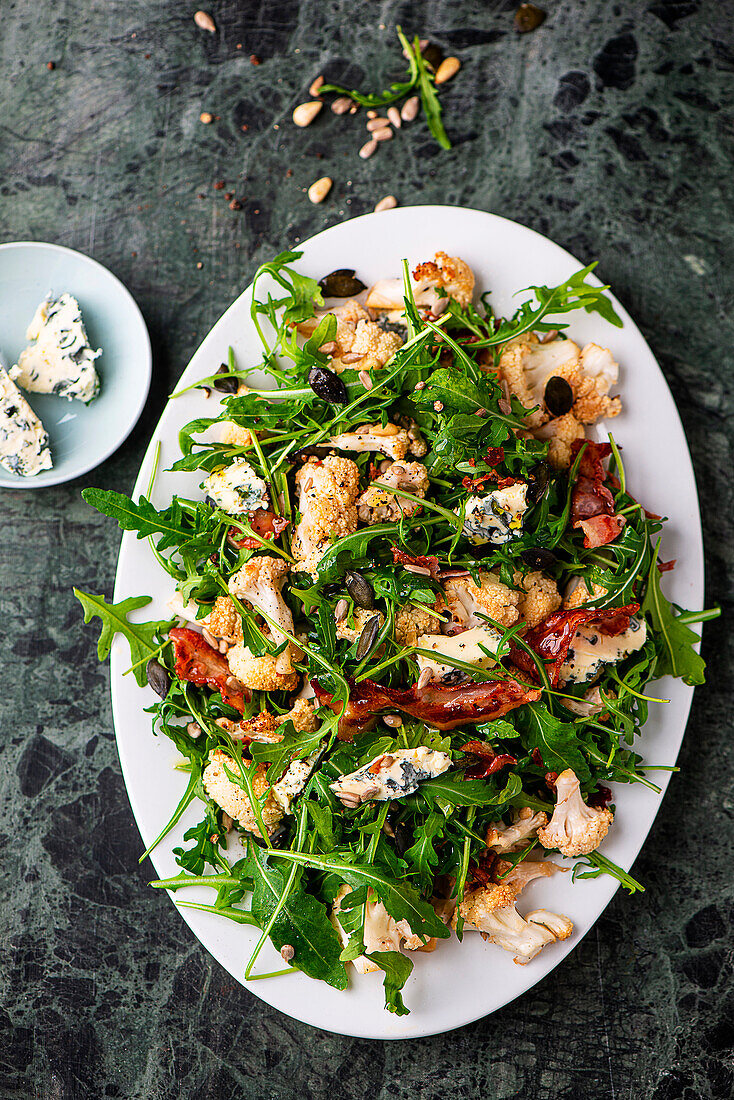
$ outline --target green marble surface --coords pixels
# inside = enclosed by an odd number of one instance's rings
[[[129,490],[163,401],[201,338],[267,255],[395,194],[402,204],[440,202],[480,207],[529,224],[599,267],[648,337],[678,402],[696,464],[706,535],[708,596],[731,608],[732,522],[732,84],[734,24],[732,5],[701,0],[545,0],[549,18],[536,33],[519,37],[512,26],[514,4],[494,0],[358,3],[325,0],[211,1],[217,34],[196,30],[191,6],[176,0],[0,0],[0,240],[45,239],[81,249],[107,265],[132,289],[147,319],[154,346],[154,383],[144,415],[125,447],[88,478],[48,491],[3,491],[0,501],[0,604],[3,632],[0,725],[0,1095],[3,1099],[210,1098],[533,1098],[724,1098],[733,1089],[731,644],[726,616],[705,632],[711,685],[697,693],[677,775],[635,870],[648,889],[632,899],[618,895],[590,935],[556,972],[523,998],[491,1017],[447,1036],[390,1045],[326,1035],[283,1017],[245,992],[201,949],[166,898],[147,889],[151,868],[136,864],[140,845],[119,771],[110,715],[107,668],[96,664],[93,633],[83,627],[71,585],[111,593],[120,533],[81,502],[80,489],[91,484]],[[357,83],[399,75],[393,30],[396,21],[461,57],[464,68],[443,96],[453,152],[440,153],[421,124],[365,162],[356,157],[364,122],[327,115],[307,131],[295,131],[289,114],[319,71]],[[303,193],[317,175],[336,180],[327,202],[314,208]],[[216,179],[242,203],[231,211]],[[218,116],[210,126],[198,122],[202,110]]]

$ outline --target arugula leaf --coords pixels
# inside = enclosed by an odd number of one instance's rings
[[[524,747],[530,752],[535,748],[539,750],[545,767],[560,774],[563,770],[572,769],[583,784],[590,779],[591,774],[587,760],[581,748],[579,737],[580,727],[571,722],[563,722],[550,713],[544,703],[530,703],[516,710],[516,721]]]
[[[352,861],[352,853],[334,853],[319,855],[300,852],[274,850],[269,854],[274,858],[283,859],[321,870],[338,872],[344,882],[356,888],[366,885],[372,887],[390,914],[397,920],[406,919],[414,934],[447,938],[450,933],[428,902],[422,900],[415,889],[408,883],[395,881],[377,865]]]
[[[127,617],[131,612],[149,604],[152,598],[148,596],[129,597],[115,604],[107,601],[103,595],[82,592],[74,587],[73,592],[84,610],[84,622],[89,623],[95,616],[101,620],[102,625],[97,648],[99,661],[103,661],[108,657],[114,636],[118,633],[122,634],[129,643],[134,675],[139,686],[144,686],[147,682],[145,665],[150,657],[157,654],[161,648],[159,637],[170,628],[174,620],[153,621],[142,623],[130,623]]]
[[[225,838],[219,819],[221,811],[208,802],[205,819],[187,830],[184,834],[183,841],[194,840],[195,844],[190,848],[177,847],[172,850],[177,862],[184,870],[201,877],[207,864],[217,868],[226,863],[220,849],[226,847]]]
[[[681,679],[688,685],[698,685],[703,683],[705,678],[705,661],[692,647],[699,641],[699,636],[681,621],[661,591],[661,575],[657,565],[660,542],[658,541],[648,575],[647,588],[641,607],[642,612],[648,616],[655,633],[655,641],[658,658],[654,674],[656,679],[668,674]]]
[[[447,417],[453,413],[476,414],[478,409],[486,410],[490,404],[496,404],[499,395],[496,388],[488,382],[475,382],[454,369],[441,368],[432,373],[424,389],[413,398],[418,407],[432,407],[437,400],[443,404],[443,412]],[[478,420],[478,427],[487,426],[483,420]],[[519,420],[517,426],[524,426]]]
[[[415,833],[417,838],[412,846],[405,851],[404,856],[417,875],[422,889],[427,890],[432,885],[434,873],[433,869],[437,866],[439,858],[434,845],[443,836],[445,821],[443,814],[434,810],[430,812],[428,816]]]
[[[400,1016],[409,1014],[409,1009],[405,1006],[401,993],[404,986],[413,969],[413,962],[400,952],[394,951],[375,951],[365,956],[384,972],[385,1008],[390,1012]]]
[[[414,38],[412,49],[398,27],[399,35],[406,51],[414,55],[414,63],[418,73],[418,87],[422,105],[430,131],[440,146],[447,150],[451,148],[451,143],[448,138],[441,119],[442,111],[434,86],[435,80],[433,75],[429,73],[421,52],[418,36]]]
[[[312,977],[321,979],[337,989],[346,989],[348,982],[346,968],[340,959],[341,947],[336,931],[330,921],[325,904],[306,891],[300,879],[293,884],[287,898],[270,931],[270,938],[278,950],[289,944],[294,948],[293,966]],[[285,888],[285,877],[279,868],[271,866],[267,854],[249,838],[247,864],[254,881],[252,912],[261,927],[267,925],[276,909]]]
[[[291,722],[286,722],[281,728],[284,740],[274,743],[253,741],[249,747],[250,757],[257,762],[266,762],[270,764],[267,776],[269,782],[277,780],[295,759],[305,759],[318,748],[324,738],[325,730],[321,728],[312,733],[302,733],[296,732]]]
[[[498,807],[510,801],[522,788],[521,779],[515,774],[510,772],[505,788],[499,791],[492,783],[482,780],[464,780],[459,773],[453,772],[421,783],[417,795],[424,797],[430,806],[444,804],[455,807],[463,806],[474,807]]]

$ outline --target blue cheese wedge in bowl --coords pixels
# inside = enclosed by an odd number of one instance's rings
[[[26,337],[31,343],[20,355],[17,363],[9,372],[12,379],[29,392],[52,394],[89,403],[97,396],[101,383],[94,362],[102,353],[101,349],[93,350],[89,343],[78,301],[70,294],[64,293],[57,297],[50,295],[40,304],[27,330]]]
[[[49,438],[41,422],[13,382],[5,368],[0,365],[0,464],[11,473],[26,477],[54,468],[49,447]]]

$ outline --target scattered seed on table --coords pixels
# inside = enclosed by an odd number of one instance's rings
[[[202,112],[200,115],[200,122],[205,124],[209,124],[214,121],[214,117],[211,113],[207,112]]]
[[[224,196],[226,201],[231,201],[234,197],[234,193],[232,192],[225,192]]]
[[[381,129],[389,126],[389,120],[385,117],[376,117],[369,120],[366,125],[367,130],[373,133]]]
[[[309,88],[309,95],[316,98],[320,93],[320,89],[324,83],[324,79],[323,75],[318,75],[312,83]]]
[[[367,111],[367,115],[368,119],[374,119],[378,117],[378,113],[375,109],[371,109]]]
[[[298,105],[294,110],[292,116],[295,125],[302,128],[308,127],[321,110],[323,106],[323,100],[314,100]]]
[[[338,115],[341,115],[345,113],[350,109],[352,102],[348,97],[344,96],[343,97],[339,97],[332,102],[331,107],[332,112]]]
[[[514,19],[516,28],[519,33],[528,33],[538,28],[544,21],[546,17],[546,12],[531,3],[522,3],[515,14]]]
[[[229,208],[234,211],[242,210],[242,204],[238,199],[233,199],[229,204]]]
[[[435,75],[435,84],[439,85],[449,80],[459,71],[461,64],[458,58],[454,57],[448,57],[441,62]]]
[[[201,29],[212,33],[216,33],[216,26],[212,17],[210,14],[202,10],[198,10],[194,16],[194,23]]]
[[[397,201],[395,197],[389,194],[379,201],[374,208],[374,212],[380,212],[395,208],[397,205]]]
[[[308,190],[308,198],[314,204],[319,204],[326,198],[333,184],[332,178],[324,176],[313,183]]]
[[[373,137],[360,148],[359,153],[360,158],[367,159],[373,155],[377,148],[377,142]]]
[[[55,70],[55,64],[53,61],[49,61],[46,66],[49,71],[51,71]]]
[[[403,105],[400,114],[403,121],[408,122],[412,121],[416,118],[420,104],[420,100],[418,96],[411,96]]]
[[[400,113],[394,105],[388,108],[387,114],[389,122],[397,129],[401,128],[402,124]]]
[[[259,56],[255,54],[251,54],[249,58],[251,65],[257,66],[261,64],[261,60]]]
[[[377,142],[381,142],[393,139],[394,133],[391,127],[387,126],[379,129],[373,133],[373,140]]]
[[[225,187],[225,180],[218,180],[214,182],[213,187],[216,190],[223,190]]]

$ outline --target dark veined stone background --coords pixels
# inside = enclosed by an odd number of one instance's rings
[[[200,32],[191,21],[196,5],[174,0],[0,0],[0,240],[45,239],[80,249],[106,264],[129,286],[144,311],[154,345],[154,384],[142,420],[122,450],[86,478],[48,491],[3,491],[0,501],[0,601],[2,629],[0,720],[0,1096],[4,1100],[219,1098],[415,1098],[682,1100],[728,1097],[733,1089],[731,648],[727,615],[705,630],[710,686],[697,692],[680,766],[634,872],[648,887],[642,896],[617,896],[590,935],[556,972],[522,998],[492,1017],[442,1037],[391,1045],[337,1037],[291,1021],[245,992],[197,945],[166,897],[147,889],[151,866],[137,867],[140,844],[119,771],[110,715],[107,667],[96,664],[95,631],[84,628],[71,586],[111,593],[120,532],[82,503],[79,490],[91,484],[128,491],[163,403],[197,344],[264,258],[330,224],[370,210],[387,193],[407,203],[465,204],[514,218],[548,235],[598,268],[637,320],[662,365],[683,417],[696,468],[706,534],[708,598],[731,608],[732,520],[732,97],[734,14],[731,3],[702,0],[539,0],[549,14],[541,29],[521,37],[513,29],[514,4],[498,0],[428,0],[422,3],[333,0],[210,0],[217,34]],[[396,21],[461,58],[464,67],[442,96],[453,152],[440,152],[420,122],[366,161],[356,158],[365,120],[324,115],[308,131],[295,130],[289,116],[318,72],[372,88],[401,74]],[[323,206],[310,206],[304,191],[322,173],[334,176],[334,189]],[[202,110],[218,116],[210,126],[198,122]],[[231,210],[217,179],[241,206]]]

